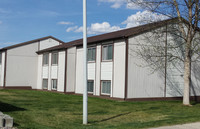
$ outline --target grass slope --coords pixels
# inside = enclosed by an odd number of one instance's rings
[[[137,102],[123,102],[117,101],[107,100],[91,97],[89,97],[88,102],[88,117],[89,125],[82,125],[82,97],[74,95],[67,95],[56,93],[45,92],[41,91],[9,90],[0,90],[0,111],[1,111],[14,117],[14,126],[20,129],[74,129],[72,128],[81,129],[94,129],[102,128],[113,129],[137,129],[177,124],[200,121],[200,104],[196,104],[191,107],[182,106],[181,101],[171,101]]]

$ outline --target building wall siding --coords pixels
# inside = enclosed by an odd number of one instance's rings
[[[4,84],[4,75],[5,61],[5,52],[2,52],[2,63],[0,65],[0,86],[3,86]]]
[[[44,70],[42,66],[42,62],[43,58],[42,59],[43,55],[38,55],[38,70],[37,83],[37,89],[42,89],[42,80],[43,76],[42,78],[43,74],[41,73],[44,73]],[[46,78],[48,78],[48,70],[46,70]]]
[[[113,97],[122,98],[126,97],[124,96],[125,90],[124,92],[125,88],[125,63],[126,53],[125,55],[126,51],[126,46],[125,41],[116,41],[114,44],[114,71],[113,88]]]
[[[32,87],[34,90],[37,86],[37,81],[36,83],[37,77],[37,71],[38,55],[35,53],[38,49],[38,43],[33,43],[31,44],[7,50],[7,59],[6,78],[6,86],[32,86]]]
[[[54,79],[58,79],[58,66],[56,65],[57,66],[52,65],[51,68],[51,78]]]
[[[66,79],[67,83],[66,88],[67,86],[66,91],[69,92],[75,92],[76,76],[76,47],[71,47],[73,48],[68,48],[67,51],[67,75]]]
[[[76,82],[75,93],[77,93],[82,94],[83,92],[83,49],[77,49],[76,64]]]
[[[64,88],[65,74],[65,53],[66,52],[63,51],[59,52],[58,67],[57,71],[58,69],[58,89],[57,90],[61,92],[64,92]]]
[[[164,78],[163,73],[156,72],[152,73],[152,70],[148,67],[143,67],[147,65],[143,60],[138,58],[134,51],[135,50],[139,49],[139,47],[137,44],[138,41],[146,43],[145,42],[141,40],[139,40],[143,38],[143,35],[138,35],[140,36],[130,37],[129,36],[129,41],[128,64],[128,98],[139,98],[164,97]]]
[[[60,44],[59,43],[59,42],[53,39],[49,38],[50,39],[46,39],[39,42],[39,50],[41,50],[52,47]]]
[[[100,95],[100,88],[101,74],[100,75],[101,71],[101,45],[97,45],[96,50],[96,68],[95,66],[96,70],[96,80],[95,78],[96,81],[94,91],[96,92],[94,94],[98,96]]]

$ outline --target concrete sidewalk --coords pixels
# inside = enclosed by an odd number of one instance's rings
[[[148,128],[151,129],[200,129],[200,122],[196,122],[198,123],[193,123],[180,125],[170,126],[166,126],[154,128]]]

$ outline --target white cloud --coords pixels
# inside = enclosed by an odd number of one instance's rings
[[[74,23],[73,22],[69,22],[61,21],[62,22],[58,22],[58,24],[65,25],[73,25]]]
[[[112,3],[111,7],[116,9],[121,7],[121,6],[125,4],[126,0],[98,0],[99,2],[103,2]]]
[[[106,33],[119,30],[122,29],[118,26],[111,26],[110,23],[106,22],[102,22],[104,23],[98,23],[90,24],[92,25],[87,28],[88,34],[97,34]],[[75,26],[74,27],[70,27],[65,31],[69,32],[73,31],[74,32],[81,32],[83,31],[83,27],[79,27]]]
[[[140,11],[130,16],[123,22],[120,24],[124,24],[126,29],[127,28],[128,28],[137,26],[145,24],[162,20],[169,18],[165,16],[160,14],[149,12],[151,11],[146,11],[140,12]],[[94,23],[92,24],[87,28],[88,34],[99,34],[111,32],[123,29],[122,27],[118,26],[113,26],[108,22],[104,22],[100,23]],[[83,27],[81,26],[82,27],[74,26],[73,26],[66,29],[66,32],[74,32],[78,33],[83,32]]]
[[[126,5],[126,8],[129,9],[139,9],[139,6],[138,6],[132,2],[130,1],[132,0],[97,0],[100,2],[109,3],[113,4],[111,6],[111,8],[113,8],[117,9],[124,5]]]
[[[1,24],[4,22],[0,21],[0,25]]]
[[[141,11],[137,12],[137,13],[130,16],[123,22],[122,23],[122,24],[126,24],[126,28],[134,27],[137,26],[149,23],[158,21],[163,20],[168,18],[169,17],[159,14],[148,11],[139,12]]]
[[[66,32],[76,31],[78,28],[78,26],[72,26],[74,27],[70,27],[66,29]]]

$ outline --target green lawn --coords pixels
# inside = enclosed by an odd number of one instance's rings
[[[0,109],[3,113],[11,115],[14,119],[14,126],[20,129],[73,129],[83,128],[96,129],[100,128],[117,129],[137,129],[167,125],[177,124],[200,121],[200,104],[195,104],[191,107],[182,106],[181,101],[174,101],[140,102],[126,102],[107,100],[91,97],[89,97],[88,102],[88,118],[89,124],[86,126],[82,125],[82,96],[72,95],[67,95],[56,93],[45,92],[41,91],[15,90],[0,90]]]

